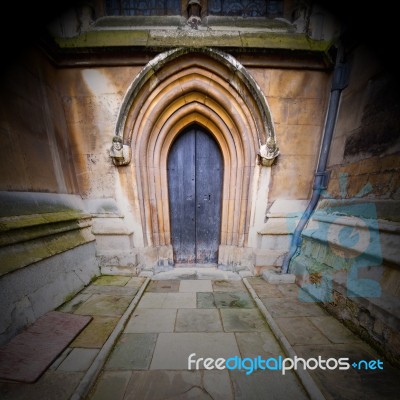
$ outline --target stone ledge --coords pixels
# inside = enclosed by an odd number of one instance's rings
[[[0,266],[0,276],[1,276],[47,258],[93,241],[96,240],[90,231],[90,226],[87,227],[61,232],[49,234],[46,236],[11,244],[0,248],[0,258],[2,262]]]
[[[226,47],[265,49],[284,49],[289,51],[296,50],[319,52],[327,52],[331,45],[331,41],[313,40],[303,34],[265,31],[249,32],[243,32],[239,29],[230,31],[222,30],[187,31],[175,29],[153,29],[144,27],[133,29],[120,29],[116,27],[110,29],[95,29],[71,38],[54,37],[55,42],[61,49],[73,49],[107,47],[169,47],[188,47],[195,48],[212,46],[221,48]]]
[[[0,247],[49,236],[61,233],[85,228],[91,226],[91,216],[80,212],[68,211],[67,212],[49,213],[16,216],[0,218]]]
[[[316,214],[312,218],[302,234],[302,237],[318,242],[330,249],[337,255],[342,254],[341,260],[352,259],[356,257],[362,257],[366,259],[374,260],[378,263],[385,263],[396,267],[400,267],[400,260],[398,249],[400,242],[400,225],[395,222],[331,214]],[[340,234],[344,227],[352,229],[353,235],[359,235],[359,240],[355,243],[350,239],[344,242],[340,238]],[[327,251],[325,255],[329,256]]]

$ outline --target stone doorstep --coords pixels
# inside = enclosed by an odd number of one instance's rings
[[[264,270],[262,274],[263,279],[267,281],[268,283],[273,284],[286,284],[295,283],[296,277],[294,274],[283,274],[276,271],[270,270]]]

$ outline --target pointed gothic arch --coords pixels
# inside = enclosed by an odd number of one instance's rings
[[[224,164],[221,240],[221,245],[243,247],[247,245],[251,208],[252,178],[260,149],[268,147],[267,161],[270,166],[279,153],[276,141],[274,128],[267,102],[261,90],[246,69],[232,57],[216,50],[208,49],[197,49],[193,52],[187,49],[174,49],[161,54],[147,64],[128,89],[122,104],[117,122],[116,133],[131,152],[123,164],[131,162],[136,175],[137,189],[145,246],[169,246],[171,241],[168,198],[167,167],[168,152],[175,137],[190,124],[196,123],[210,131],[221,148]]]

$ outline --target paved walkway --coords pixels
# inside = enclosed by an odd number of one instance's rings
[[[326,359],[348,357],[353,361],[382,359],[367,345],[356,337],[315,303],[298,300],[299,290],[296,285],[270,285],[260,278],[228,280],[228,275],[218,275],[217,280],[212,280],[212,272],[200,271],[182,271],[158,275],[156,280],[151,281],[129,319],[88,396],[87,400],[155,399],[283,399],[308,399],[308,395],[294,372],[268,371],[259,370],[247,375],[245,370],[205,370],[203,364],[199,370],[188,370],[188,356],[195,352],[193,359],[212,357],[273,358],[286,356],[246,287],[244,281],[252,288],[256,301],[260,302],[297,355],[306,359],[322,357]],[[66,400],[70,398],[114,328],[144,282],[144,278],[112,277],[102,276],[59,309],[64,312],[93,316],[93,320],[35,384],[0,383],[0,399],[33,399]],[[353,368],[345,371],[316,369],[310,372],[319,389],[327,399],[396,399],[400,390],[400,372],[384,362],[384,370],[369,370]]]

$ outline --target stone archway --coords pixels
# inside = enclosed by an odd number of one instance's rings
[[[222,151],[224,166],[221,237],[221,247],[232,246],[242,248],[247,245],[251,210],[252,180],[260,148],[265,162],[270,165],[278,154],[274,129],[267,102],[258,86],[242,65],[230,56],[212,49],[202,49],[191,52],[186,49],[176,49],[159,55],[146,66],[131,85],[122,104],[117,124],[116,134],[123,138],[123,142],[129,153],[120,165],[131,162],[135,171],[144,243],[148,247],[171,246],[171,236],[168,197],[167,170],[167,157],[174,138],[186,127],[195,123],[211,132]],[[269,144],[266,154],[262,153],[265,143]]]

